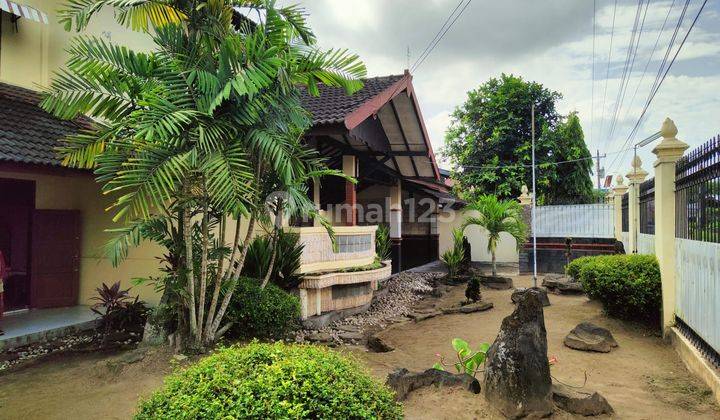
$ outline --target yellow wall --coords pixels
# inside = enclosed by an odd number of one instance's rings
[[[0,51],[0,81],[37,90],[39,86],[48,86],[54,71],[64,66],[67,56],[65,50],[71,38],[79,34],[67,31],[57,22],[57,10],[66,0],[23,0],[22,3],[47,13],[50,24],[46,25],[23,18],[19,19],[17,33],[7,13],[3,13],[1,46]],[[112,10],[107,9],[98,14],[83,34],[99,36],[106,40],[125,45],[136,50],[147,50],[151,46],[147,35],[133,32],[115,22]]]
[[[461,226],[465,219],[470,215],[477,216],[471,212],[465,213],[460,210],[457,211],[449,210],[440,212],[438,219],[439,249],[440,255],[453,245],[452,230]],[[487,249],[487,234],[485,230],[476,226],[471,226],[467,228],[465,233],[471,245],[472,253],[472,261],[479,262],[491,262],[491,256]],[[502,233],[500,239],[496,253],[497,262],[508,263],[518,263],[518,259],[519,255],[516,247],[516,242],[513,237],[506,233]]]
[[[117,268],[112,268],[107,259],[103,258],[102,248],[110,236],[104,230],[118,225],[112,223],[110,214],[104,210],[110,202],[109,198],[101,196],[99,187],[90,174],[44,175],[25,173],[0,172],[0,177],[36,180],[36,208],[41,209],[76,209],[82,212],[82,243],[79,303],[85,304],[90,303],[89,298],[95,294],[94,289],[103,282],[110,283],[120,280],[125,287],[129,287],[131,278],[157,274],[158,261],[153,257],[161,255],[160,249],[148,243],[132,251],[129,258]],[[67,31],[57,22],[57,11],[66,0],[23,0],[22,3],[45,12],[48,16],[50,23],[46,25],[22,18],[17,21],[17,33],[7,13],[3,13],[0,53],[0,81],[36,90],[49,84],[54,72],[64,66],[67,56],[66,49],[71,39],[80,34]],[[106,9],[97,15],[83,35],[99,36],[106,40],[122,44],[137,50],[148,50],[151,46],[147,35],[133,32],[115,22],[112,10]],[[159,299],[150,286],[139,286],[132,289],[151,304]]]
[[[90,174],[51,175],[0,171],[0,178],[34,180],[36,189],[36,209],[47,209],[79,210],[81,214],[81,248],[79,304],[91,304],[90,298],[96,294],[95,289],[103,283],[111,284],[120,280],[124,288],[133,287],[131,294],[139,294],[141,298],[152,304],[157,303],[159,297],[150,285],[132,286],[131,279],[159,274],[157,257],[163,254],[158,246],[148,243],[144,243],[130,252],[129,258],[116,268],[112,267],[110,263],[103,255],[103,245],[112,237],[104,229],[121,226],[112,222],[112,214],[104,210],[110,203],[110,198],[101,195],[99,186],[95,182]]]

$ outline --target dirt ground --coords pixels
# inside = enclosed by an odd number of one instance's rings
[[[588,377],[587,388],[597,390],[609,400],[619,418],[634,419],[718,419],[720,414],[708,390],[684,368],[672,349],[658,337],[642,328],[605,317],[598,305],[584,297],[550,295],[552,306],[545,308],[545,317],[548,336],[549,356],[556,356],[559,362],[550,369],[554,377],[568,384],[582,384],[585,371]],[[124,356],[82,355],[46,360],[18,371],[0,375],[0,419],[126,419],[131,417],[140,398],[162,385],[162,379],[177,364],[170,353],[160,349],[148,354],[144,360],[118,368],[115,361]],[[397,349],[389,353],[371,353],[359,348],[347,349],[367,363],[372,373],[383,379],[396,368],[403,367],[413,370],[425,370],[436,361],[436,353],[452,356],[450,342],[453,337],[463,338],[473,346],[494,340],[502,319],[513,310],[509,291],[483,290],[483,299],[494,303],[495,307],[489,311],[465,315],[445,315],[420,322],[397,325],[383,332],[381,337]],[[412,419],[449,419],[502,418],[487,403],[481,395],[474,395],[462,390],[428,388],[414,392],[404,403],[406,417]],[[562,343],[564,336],[578,323],[586,320],[610,328],[620,346],[610,354],[588,353],[565,348]],[[455,303],[463,298],[464,286],[458,286],[442,299],[443,304]],[[515,277],[515,286],[530,286],[530,278]],[[572,418],[566,414],[558,412],[553,418]]]

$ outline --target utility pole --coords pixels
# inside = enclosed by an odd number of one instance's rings
[[[596,149],[596,167],[597,187],[599,191],[601,188],[601,183],[600,164],[600,158],[599,149]]]
[[[535,149],[535,105],[531,104],[531,121],[532,143],[532,212],[531,216],[532,220],[531,222],[533,235],[533,287],[537,287],[537,259],[536,226],[536,183]]]

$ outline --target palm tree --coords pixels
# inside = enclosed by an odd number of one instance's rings
[[[513,200],[499,200],[495,195],[482,195],[466,206],[465,211],[474,211],[478,213],[478,216],[472,216],[467,218],[463,224],[463,230],[469,226],[474,225],[484,228],[488,233],[488,250],[491,254],[492,258],[492,275],[497,277],[496,260],[496,251],[500,238],[501,233],[505,232],[511,235],[515,239],[518,248],[527,240],[527,227],[523,220],[522,212],[522,208],[519,203]]]
[[[328,170],[320,156],[302,143],[301,134],[310,126],[310,118],[299,102],[298,87],[304,85],[309,93],[319,95],[318,83],[342,87],[350,94],[361,88],[365,67],[358,57],[343,50],[320,51],[315,45],[315,37],[306,22],[306,12],[298,6],[276,7],[273,0],[70,0],[58,16],[67,29],[81,31],[103,7],[113,8],[120,23],[146,33],[155,45],[151,52],[137,52],[95,37],[80,36],[72,41],[66,70],[57,72],[41,106],[58,117],[70,119],[85,115],[95,118],[91,127],[67,139],[60,151],[67,166],[93,169],[104,193],[114,197],[115,221],[125,222],[108,245],[108,255],[116,265],[143,239],[158,240],[152,228],[162,222],[176,230],[182,243],[174,248],[174,275],[182,308],[179,319],[180,333],[187,329],[188,345],[198,349],[208,348],[230,327],[221,324],[241,272],[256,223],[269,220],[268,208],[282,219],[282,214],[316,215],[307,193],[307,182],[329,175],[343,176],[341,172]],[[231,247],[225,244],[227,218],[237,220]],[[268,191],[286,191],[282,198],[265,202]],[[239,225],[243,218],[249,227],[243,236]]]

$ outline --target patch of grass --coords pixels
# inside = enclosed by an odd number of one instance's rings
[[[651,393],[664,402],[668,404],[688,410],[697,412],[716,411],[718,408],[714,401],[712,391],[703,384],[693,378],[677,376],[654,376],[646,375],[645,379]]]

